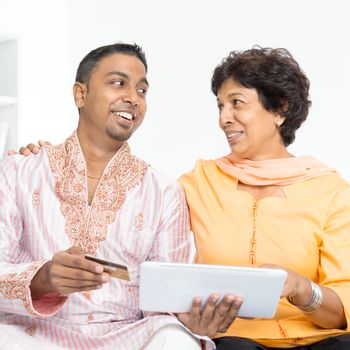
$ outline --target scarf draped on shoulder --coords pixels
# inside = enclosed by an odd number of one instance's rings
[[[236,178],[242,183],[253,186],[261,186],[276,185],[283,186],[292,184],[328,174],[335,173],[335,170],[330,168],[311,156],[307,156],[284,158],[258,161],[254,161],[245,159],[240,159],[231,154],[227,155],[229,156],[222,157],[215,160],[216,165],[226,174]]]

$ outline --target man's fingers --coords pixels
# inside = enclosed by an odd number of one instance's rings
[[[93,290],[97,290],[102,288],[102,285],[90,285],[92,286],[87,286],[83,288],[76,288],[64,287],[60,288],[57,292],[62,296],[68,296],[73,293],[89,291]]]
[[[103,269],[103,266],[86,260],[84,255],[74,255],[65,251],[55,254],[51,262],[48,263],[49,267],[47,273],[47,283],[50,287],[52,289],[58,292],[62,295],[67,295],[76,292],[86,291],[88,290],[97,289],[105,283],[110,282],[110,276],[106,273],[102,273]],[[99,272],[97,272],[95,265],[99,265]],[[77,250],[73,249],[71,250],[77,252]]]
[[[80,248],[76,247],[72,247],[65,251],[61,252],[54,255],[52,261],[56,264],[76,269],[88,271],[97,274],[101,274],[103,271],[103,267],[101,264],[88,260],[84,256],[84,252]]]
[[[79,255],[83,256],[85,252],[84,251],[84,250],[79,247],[75,246],[73,246],[69,248],[65,251],[68,253],[74,255]]]
[[[102,285],[110,280],[110,278],[107,273],[98,280],[80,280],[61,277],[57,277],[53,279],[55,289],[60,290],[58,289],[66,288],[79,289],[83,289],[88,287]]]
[[[201,335],[199,326],[201,311],[201,299],[198,297],[194,297],[196,298],[193,298],[190,311],[187,313],[179,313],[177,316],[180,321],[193,332]]]
[[[230,294],[225,296],[218,304],[220,296],[215,293],[210,295],[202,311],[201,308],[201,300],[197,297],[193,299],[191,309],[188,314],[179,314],[178,316],[181,322],[182,322],[193,332],[200,335],[205,335],[212,337],[218,332],[225,332],[237,316],[240,307],[242,303],[242,298]]]
[[[85,286],[89,284],[99,284],[109,282],[110,278],[109,274],[105,273],[98,274],[87,271],[81,269],[77,269],[54,264],[51,268],[49,277],[52,284],[56,286],[61,285],[69,286],[70,287],[74,286],[78,287],[81,286]]]
[[[212,322],[213,317],[216,307],[216,305],[219,299],[219,295],[215,294],[211,294],[213,295],[210,295],[202,312],[200,323],[201,328],[207,328]]]
[[[233,297],[230,308],[225,312],[226,316],[222,321],[221,319],[220,325],[218,329],[219,332],[226,332],[228,328],[229,328],[236,318],[243,301],[240,297]],[[228,304],[225,305],[228,306]],[[224,299],[225,300],[226,296]]]
[[[211,327],[215,329],[219,329],[224,321],[228,315],[232,305],[236,298],[232,295],[226,295],[220,302],[216,307],[213,316],[211,324]]]
[[[189,324],[194,326],[197,327],[198,327],[201,311],[201,300],[199,297],[195,297],[192,301],[191,309],[188,316],[189,320]]]

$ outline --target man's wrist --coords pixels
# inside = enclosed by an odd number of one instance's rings
[[[47,270],[52,262],[50,261],[49,261],[43,265],[37,272],[33,277],[32,282],[31,280],[30,288],[32,299],[38,298],[52,291],[49,287],[49,282],[47,278]]]

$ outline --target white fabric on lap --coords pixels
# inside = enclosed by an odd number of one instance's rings
[[[193,350],[201,350],[200,341],[194,337],[189,333],[185,329],[178,325],[168,325],[159,329],[152,337],[149,341],[144,348],[144,350],[176,350],[180,349]]]

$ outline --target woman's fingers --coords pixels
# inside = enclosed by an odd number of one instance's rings
[[[30,150],[31,153],[37,154],[39,152],[40,148],[40,147],[32,143],[29,144],[25,147]]]
[[[32,152],[26,147],[20,147],[19,152],[21,155],[27,156],[31,154]]]
[[[50,142],[42,140],[39,140],[38,143],[40,147],[46,146],[50,146],[52,144]]]

